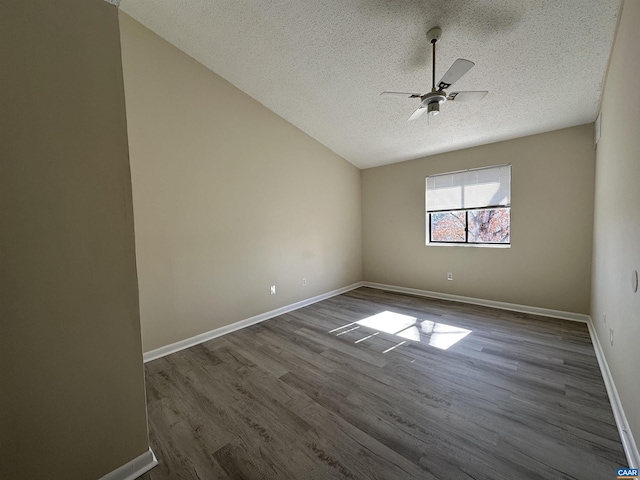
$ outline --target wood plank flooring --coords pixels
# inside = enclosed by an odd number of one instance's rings
[[[586,324],[361,288],[145,364],[151,445],[161,464],[140,478],[147,480],[178,479],[488,479],[615,479],[615,470],[627,464]]]

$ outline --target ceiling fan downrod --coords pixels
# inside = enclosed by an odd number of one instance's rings
[[[436,44],[440,37],[442,32],[439,27],[435,27],[427,32],[427,39],[432,45],[432,88],[431,93],[435,95],[437,91],[435,86],[436,70]],[[423,100],[422,105],[427,108],[428,115],[433,116],[438,115],[440,110],[440,104],[446,102],[446,97],[442,95],[437,96],[427,96]]]
[[[435,39],[431,41],[432,47],[432,92],[436,92],[435,85],[435,75],[436,55],[436,44],[437,40]]]

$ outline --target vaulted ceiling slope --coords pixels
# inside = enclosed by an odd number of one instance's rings
[[[254,0],[121,0],[120,9],[306,133],[358,167],[366,168],[592,122],[596,117],[621,0],[483,0],[344,0]],[[458,57],[477,63],[451,90],[489,90],[489,94],[479,102],[445,102],[439,115],[406,122],[420,100],[380,96],[384,90],[427,93],[431,85],[431,49],[425,34],[433,26],[440,26],[444,32],[437,46],[437,80]]]

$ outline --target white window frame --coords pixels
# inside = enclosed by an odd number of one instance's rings
[[[473,242],[468,242],[469,211],[503,208],[508,208],[511,214],[511,187],[512,167],[510,163],[430,175],[425,178],[425,245],[430,246],[456,246],[490,248],[511,248],[511,219],[509,223],[509,243]],[[435,213],[453,211],[465,212],[465,241],[455,242],[431,241],[431,215]]]

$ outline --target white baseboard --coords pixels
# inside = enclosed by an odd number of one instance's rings
[[[159,463],[150,447],[149,450],[113,471],[102,477],[98,480],[133,480],[139,477],[157,465]]]
[[[202,343],[215,338],[238,330],[264,321],[272,318],[318,302],[347,292],[362,286],[362,282],[358,282],[348,286],[319,295],[264,313],[197,335],[144,353],[143,358],[145,363]]]
[[[370,282],[362,282],[362,286],[383,290],[425,297],[490,307],[499,309],[550,317],[587,323],[590,316],[584,314],[516,304],[456,295],[390,285]]]
[[[633,468],[640,468],[640,455],[625,413],[612,376],[594,326],[590,316],[587,324],[596,355],[603,378],[619,433],[628,462],[628,467]]]

